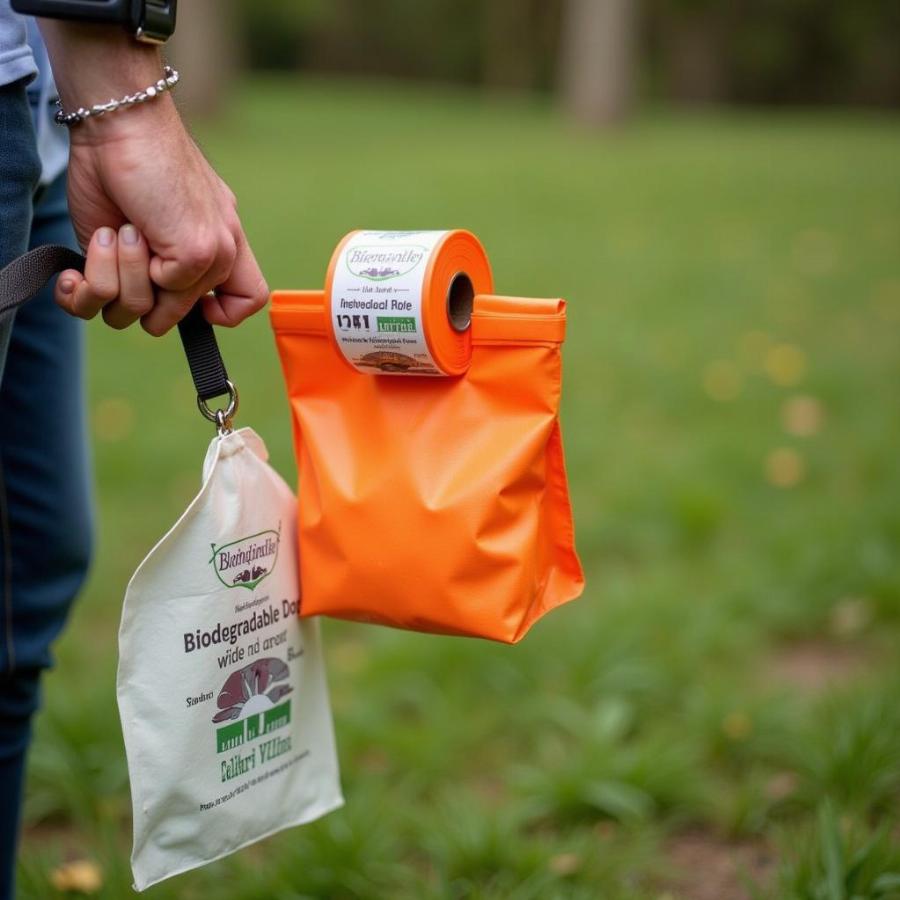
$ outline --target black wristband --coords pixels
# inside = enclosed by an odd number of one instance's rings
[[[177,0],[11,0],[12,9],[20,13],[43,17],[102,24],[119,24],[128,30],[136,39],[151,43],[164,43],[175,31]]]

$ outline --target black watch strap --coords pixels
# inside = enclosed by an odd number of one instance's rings
[[[105,24],[117,24],[123,26],[138,40],[153,43],[163,43],[175,32],[177,0],[11,0],[12,10],[29,15],[67,20]]]
[[[142,0],[140,13],[141,17],[134,31],[135,38],[141,41],[152,43],[165,43],[174,31],[176,22],[176,10],[177,0]]]

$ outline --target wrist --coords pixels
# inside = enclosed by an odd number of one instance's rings
[[[48,49],[62,108],[67,112],[100,104],[145,90],[158,82],[163,75],[163,61],[158,47],[138,42],[115,26],[88,25],[72,22],[44,19],[39,22]],[[71,129],[72,143],[93,143],[120,139],[145,130],[165,127],[179,118],[172,99],[166,91],[144,102],[83,121]]]
[[[181,120],[171,96],[166,92],[144,102],[125,107],[121,107],[102,115],[92,116],[74,125],[69,130],[71,147],[104,145],[132,141],[149,140],[156,143],[164,142],[167,136],[177,129],[183,131]]]

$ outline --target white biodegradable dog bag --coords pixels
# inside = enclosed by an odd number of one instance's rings
[[[204,462],[202,489],[181,517],[144,560],[128,584],[119,636],[118,700],[130,773],[134,822],[133,872],[136,890],[217,859],[281,829],[311,821],[343,805],[317,620],[298,618],[299,583],[296,553],[296,497],[268,463],[265,445],[252,430],[245,428],[214,438]]]

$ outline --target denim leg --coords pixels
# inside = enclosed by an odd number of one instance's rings
[[[6,842],[0,850],[11,858],[1,866],[12,866],[19,811],[23,762],[30,735],[30,720],[39,703],[40,672],[51,665],[50,646],[63,627],[72,602],[85,577],[91,552],[92,514],[84,394],[83,322],[66,315],[53,301],[52,284],[18,311],[11,334],[5,375],[0,390],[0,422],[11,424],[0,431],[0,470],[5,517],[6,558],[0,564],[6,589],[4,642],[0,650],[0,770],[0,836]],[[59,243],[76,246],[66,206],[63,175],[47,188],[35,210],[30,244]]]
[[[28,721],[9,717],[6,711],[21,708],[30,690],[11,676],[8,665],[9,652],[13,645],[13,569],[11,562],[14,550],[10,538],[10,512],[0,472],[0,899],[12,897],[15,851],[24,769],[25,748],[28,740]],[[33,213],[32,200],[41,170],[24,82],[0,87],[0,267],[27,250]],[[14,315],[0,316],[0,393],[3,386],[2,378]],[[0,444],[19,433],[20,424],[3,409],[0,413]]]
[[[31,717],[38,703],[39,672],[50,663],[49,645],[61,627],[71,600],[84,577],[89,549],[90,519],[81,378],[82,355],[79,326],[54,306],[50,289],[15,314],[0,319],[0,900],[12,898],[15,855]],[[0,267],[40,242],[72,243],[63,178],[46,190],[39,204],[34,201],[41,167],[25,84],[20,82],[0,87]]]
[[[32,215],[32,197],[37,185],[41,170],[24,81],[20,81],[0,87],[0,268],[25,251],[28,242]],[[13,314],[0,315],[0,380],[2,376]],[[0,420],[0,429],[6,429],[10,425]]]
[[[0,467],[6,516],[5,529],[6,558],[1,565],[6,589],[4,643],[0,653],[0,773],[5,765],[20,784],[22,763],[30,734],[30,720],[38,705],[40,672],[52,664],[50,646],[64,625],[73,600],[86,575],[91,550],[92,518],[84,394],[83,322],[66,315],[53,301],[52,284],[18,311],[12,331],[4,378],[0,390],[0,422],[9,423],[0,434]],[[30,247],[52,242],[76,246],[67,211],[64,175],[47,188],[34,208]],[[0,815],[0,832],[7,843],[1,853],[14,844],[19,804],[4,802]],[[14,786],[0,779],[0,794],[13,797]]]

